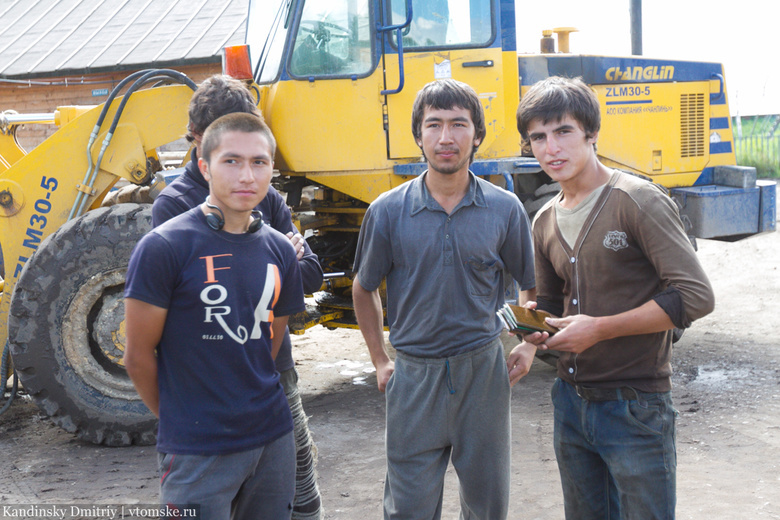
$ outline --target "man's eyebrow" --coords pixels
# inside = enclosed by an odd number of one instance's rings
[[[270,155],[266,153],[262,153],[253,155],[246,155],[239,152],[234,152],[228,151],[223,154],[222,158],[232,158],[230,159],[248,157],[254,160],[259,159],[263,159],[267,160],[270,159]]]
[[[553,128],[552,132],[555,132],[563,130],[572,130],[575,128],[574,125],[568,124],[564,124]],[[545,134],[545,132],[539,131],[537,132],[529,132],[529,138],[541,136]]]
[[[471,120],[465,116],[457,116],[452,118],[448,118],[447,121],[462,122],[468,122]],[[429,116],[424,119],[424,122],[440,122],[444,121],[444,118],[437,116]]]

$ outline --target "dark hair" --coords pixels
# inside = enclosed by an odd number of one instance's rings
[[[464,83],[450,79],[444,79],[431,82],[424,86],[418,93],[413,106],[412,121],[412,132],[415,140],[419,142],[422,134],[422,122],[425,109],[429,107],[438,110],[449,110],[456,107],[468,110],[475,128],[475,138],[482,142],[486,134],[486,130],[483,107],[476,93],[472,87]],[[472,163],[479,144],[475,144],[473,149],[471,159]]]
[[[194,134],[203,134],[210,124],[221,116],[238,112],[252,114],[262,119],[262,114],[256,105],[256,101],[251,92],[242,82],[226,75],[214,75],[203,82],[194,93],[189,105],[189,125],[186,137],[189,142],[194,142]]]
[[[528,128],[532,121],[539,120],[544,124],[554,121],[561,121],[565,116],[570,116],[581,125],[587,138],[593,137],[600,130],[601,116],[598,98],[591,88],[584,83],[581,78],[568,78],[557,76],[551,76],[534,84],[522,98],[517,111],[517,127],[526,146],[528,139]]]
[[[203,135],[201,157],[209,164],[211,155],[220,145],[223,135],[228,132],[259,133],[265,137],[271,148],[271,158],[275,152],[276,144],[275,139],[270,129],[263,119],[251,114],[243,113],[233,113],[220,117],[207,127]]]

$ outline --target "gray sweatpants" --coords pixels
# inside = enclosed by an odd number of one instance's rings
[[[507,518],[509,498],[511,435],[510,422],[510,386],[501,340],[496,340],[474,351],[449,358],[423,358],[397,353],[394,372],[386,388],[387,414],[386,429],[387,471],[384,498],[384,519],[403,519],[438,520],[441,516],[444,476],[450,458],[457,473],[460,485],[461,520],[501,520]]]
[[[291,518],[293,497],[295,490],[295,442],[291,432],[259,448],[225,455],[180,455],[157,453],[160,473],[161,505],[196,505],[199,511],[198,520],[282,520]]]

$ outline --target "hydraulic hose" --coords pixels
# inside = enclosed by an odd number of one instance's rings
[[[126,105],[133,93],[146,84],[164,78],[171,79],[178,83],[187,85],[194,91],[198,86],[189,78],[180,72],[169,69],[148,69],[131,74],[113,89],[102,110],[91,135],[87,148],[88,162],[89,166],[84,179],[84,185],[92,188],[105,152],[110,143],[116,128]],[[122,99],[102,144],[97,160],[93,165],[91,157],[91,149],[96,139],[112,101],[125,85],[130,81],[134,81]],[[69,216],[69,220],[82,214],[88,197],[86,192],[79,191]]]
[[[88,168],[82,184],[86,185],[91,175],[92,169],[94,165],[92,160],[91,149],[102,125],[109,108],[115,98],[128,82],[132,81],[138,77],[149,72],[152,69],[145,69],[131,74],[122,80],[117,86],[113,88],[102,108],[101,112],[92,131],[86,147],[86,151],[88,162]],[[82,199],[86,194],[80,191],[77,194],[76,199],[69,215],[68,220],[72,219],[75,216],[76,210],[81,204]]]

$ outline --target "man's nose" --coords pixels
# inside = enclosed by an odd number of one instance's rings
[[[560,149],[560,147],[555,136],[552,135],[547,137],[546,142],[546,150],[548,154],[555,155]]]
[[[440,142],[451,142],[453,139],[453,134],[451,129],[447,125],[443,125],[441,133],[439,139]]]
[[[241,182],[251,182],[254,178],[254,174],[250,163],[243,163],[240,169],[240,173],[239,178]]]

